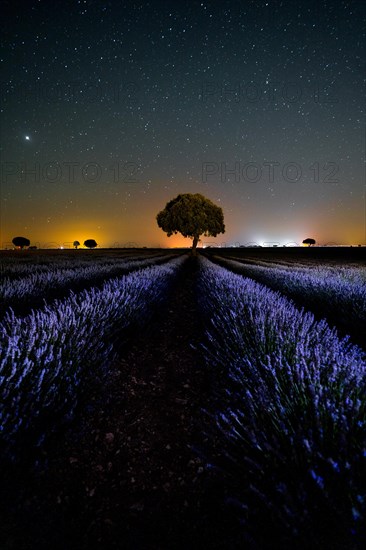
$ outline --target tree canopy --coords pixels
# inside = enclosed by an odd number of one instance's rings
[[[302,241],[303,244],[307,244],[309,246],[315,245],[316,244],[316,240],[312,238],[307,238]]]
[[[25,247],[29,247],[30,245],[30,240],[24,237],[14,237],[12,241],[12,242],[15,246],[20,248],[22,249]]]
[[[222,209],[201,194],[180,194],[175,198],[168,202],[163,210],[158,213],[156,218],[159,227],[165,231],[169,237],[174,234],[180,233],[185,237],[193,238],[192,249],[194,255],[198,243],[200,235],[215,237],[220,233],[225,233],[224,217]]]
[[[86,246],[88,248],[93,248],[97,247],[97,242],[93,239],[88,239],[84,241],[84,246]]]

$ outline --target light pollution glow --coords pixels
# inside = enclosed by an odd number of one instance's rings
[[[39,246],[71,246],[76,239],[82,244],[88,238],[94,238],[100,247],[125,246],[135,242],[137,246],[158,247],[188,247],[192,242],[179,234],[169,237],[158,227],[155,219],[157,212],[165,206],[166,201],[162,200],[159,205],[156,199],[150,202],[145,200],[145,204],[135,205],[137,211],[118,214],[118,208],[111,206],[110,215],[106,217],[104,213],[99,215],[97,210],[89,217],[82,206],[78,209],[78,215],[74,218],[72,214],[61,217],[52,214],[52,207],[48,205],[49,216],[47,217],[36,211],[22,216],[22,224],[16,222],[17,215],[2,217],[0,243],[2,248],[10,248],[12,239],[16,236],[23,236],[31,239],[31,244]],[[325,217],[322,212],[313,212],[311,221],[307,222],[303,212],[301,217],[297,213],[280,214],[277,219],[266,220],[264,216],[260,217],[260,210],[255,216],[253,212],[241,212],[228,202],[227,209],[222,202],[220,204],[224,212],[226,231],[215,238],[202,236],[202,243],[223,245],[245,244],[249,242],[264,243],[278,243],[282,245],[294,242],[301,244],[302,240],[310,236],[320,244],[335,242],[339,244],[364,244],[364,216],[361,208],[340,212],[334,221],[331,211]],[[40,211],[43,205],[38,205]]]

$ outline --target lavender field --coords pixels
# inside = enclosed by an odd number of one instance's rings
[[[135,548],[187,547],[228,548],[361,548],[366,536],[366,265],[360,253],[325,258],[265,251],[202,250],[195,259],[183,250],[93,251],[16,252],[0,255],[1,275],[0,362],[1,424],[0,441],[4,481],[2,499],[11,505],[3,508],[2,548],[19,548],[42,547],[63,548],[71,543],[89,549],[97,531],[100,546]],[[34,509],[31,521],[24,521],[31,501]],[[138,525],[145,525],[146,539],[140,540]],[[30,489],[16,485],[15,479],[21,476]],[[162,527],[169,509],[171,527]],[[72,469],[82,463],[77,482]],[[57,509],[69,518],[61,521]],[[58,539],[53,533],[62,529],[63,535]],[[95,469],[95,445],[99,453]]]

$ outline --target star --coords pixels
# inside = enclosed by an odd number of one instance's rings
[[[30,136],[28,135],[26,135],[25,138],[26,141],[30,141]]]

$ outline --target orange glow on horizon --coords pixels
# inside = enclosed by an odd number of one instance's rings
[[[28,238],[33,246],[44,248],[72,248],[75,240],[79,241],[82,248],[85,239],[95,239],[99,247],[155,247],[172,248],[181,247],[188,248],[192,246],[192,239],[185,238],[179,233],[169,237],[156,224],[156,213],[158,209],[154,203],[137,205],[130,211],[116,214],[112,204],[109,215],[89,212],[89,217],[84,217],[80,211],[78,216],[60,219],[50,210],[50,222],[42,215],[37,212],[32,212],[33,216],[27,212],[22,217],[22,223],[17,222],[18,217],[16,211],[1,219],[0,248],[12,248],[12,240],[16,235]],[[226,231],[215,238],[202,236],[198,246],[243,245],[254,241],[260,244],[278,241],[279,246],[296,241],[300,246],[303,240],[310,237],[315,239],[317,245],[335,244],[352,245],[365,244],[365,221],[362,212],[353,210],[352,215],[348,212],[336,219],[329,216],[314,213],[311,221],[305,216],[290,221],[285,225],[282,219],[274,223],[263,215],[251,219],[239,208],[231,211],[224,208]]]

